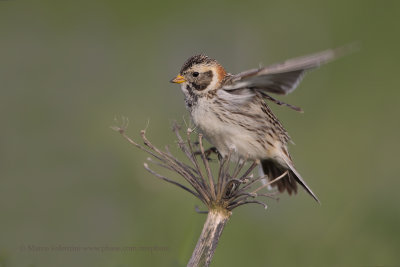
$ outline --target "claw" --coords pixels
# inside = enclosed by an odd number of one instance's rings
[[[214,153],[218,155],[219,157],[220,155],[218,151],[215,147],[212,147],[204,151],[204,154],[206,158],[208,161],[212,161],[211,157],[210,157],[212,153]],[[201,155],[201,151],[196,151],[195,150],[194,155]],[[195,143],[196,145],[196,142]]]

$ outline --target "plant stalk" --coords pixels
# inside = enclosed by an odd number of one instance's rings
[[[225,209],[219,208],[215,209],[210,209],[205,223],[201,234],[199,238],[196,246],[194,250],[191,258],[187,266],[191,267],[198,266],[209,266],[213,256],[219,240],[223,230],[231,215],[231,212]]]

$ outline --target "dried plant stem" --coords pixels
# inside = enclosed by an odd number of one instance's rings
[[[224,157],[218,157],[219,162],[217,171],[218,175],[214,177],[203,143],[203,139],[201,134],[197,135],[198,144],[200,149],[200,154],[194,150],[195,143],[191,140],[192,129],[187,129],[185,141],[180,134],[180,127],[175,123],[173,126],[173,130],[178,139],[178,145],[190,163],[186,163],[180,160],[171,153],[166,146],[165,152],[154,145],[146,138],[145,131],[141,131],[141,137],[144,145],[141,145],[126,135],[125,131],[129,121],[124,117],[121,126],[113,126],[112,129],[118,132],[132,145],[146,152],[151,156],[148,160],[151,164],[162,167],[179,175],[190,185],[186,185],[160,174],[155,171],[146,163],[144,165],[145,169],[158,178],[181,188],[190,193],[204,203],[208,210],[208,215],[199,239],[187,266],[209,266],[214,253],[223,230],[231,215],[234,208],[248,204],[258,204],[266,208],[266,204],[256,199],[260,197],[269,197],[274,198],[274,194],[257,193],[267,186],[283,178],[287,172],[266,184],[254,189],[251,188],[259,181],[267,176],[257,177],[253,178],[253,171],[255,167],[259,165],[259,160],[254,160],[247,164],[249,158],[239,159],[231,172],[231,161],[232,151],[229,151],[228,155]],[[200,213],[207,213],[203,211],[195,210]]]
[[[194,266],[209,266],[214,253],[223,230],[231,215],[230,211],[223,209],[211,209],[208,213],[208,215],[201,234],[199,238],[190,260],[187,266],[193,267]]]

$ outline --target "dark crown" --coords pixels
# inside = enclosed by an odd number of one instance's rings
[[[217,63],[217,61],[208,57],[208,56],[203,55],[199,54],[201,55],[196,55],[191,57],[185,62],[180,71],[180,73],[182,73],[190,68],[194,65],[200,64],[204,64]]]

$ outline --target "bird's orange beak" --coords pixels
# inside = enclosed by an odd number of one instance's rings
[[[177,76],[169,82],[174,83],[175,83],[179,84],[184,82],[186,81],[184,77],[180,75],[177,75]]]

